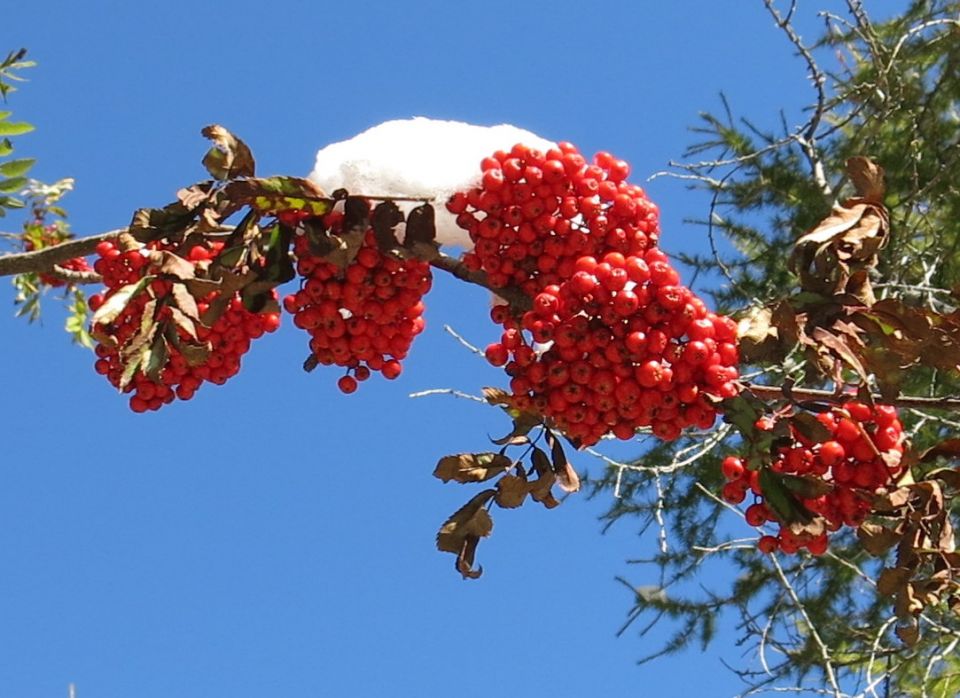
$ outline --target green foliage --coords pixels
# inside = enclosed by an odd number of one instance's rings
[[[774,133],[736,116],[724,98],[721,115],[703,114],[695,131],[703,140],[688,149],[682,175],[710,194],[711,204],[703,220],[714,255],[684,258],[699,273],[711,272],[721,283],[711,291],[719,307],[729,311],[771,302],[798,285],[784,252],[828,214],[833,202],[850,194],[844,166],[848,157],[866,155],[885,168],[891,236],[872,278],[877,295],[944,312],[955,310],[960,275],[960,3],[955,0],[915,0],[898,18],[876,25],[852,2],[850,19],[828,16],[828,32],[809,50],[814,76],[823,75],[825,91],[815,92],[806,123]],[[676,630],[661,645],[665,653],[708,642],[715,622],[724,611],[736,613],[744,646],[753,650],[737,670],[751,691],[793,688],[797,692],[883,696],[957,695],[960,662],[953,653],[960,637],[960,619],[946,604],[929,607],[920,615],[920,635],[915,644],[897,624],[889,598],[878,594],[874,585],[885,561],[868,555],[851,534],[833,536],[826,556],[763,554],[757,551],[755,530],[723,514],[730,508],[719,499],[721,457],[745,448],[733,433],[714,442],[702,436],[653,447],[636,463],[611,468],[592,484],[596,493],[618,493],[606,517],[608,525],[635,519],[660,530],[657,555],[643,561],[649,569],[636,583],[621,580],[634,592],[629,624],[673,622]],[[954,433],[960,424],[933,410],[910,409],[902,414],[914,447],[922,449]],[[922,368],[901,375],[905,395],[956,395],[960,386],[955,373]],[[783,366],[767,367],[763,381],[781,385],[789,371],[802,380],[803,355],[793,354]],[[721,562],[734,567],[731,580]]]
[[[36,161],[23,158],[2,161],[11,156],[14,149],[10,138],[28,133],[34,130],[34,126],[28,123],[11,121],[12,111],[0,111],[0,217],[4,217],[6,210],[24,207],[24,202],[14,195],[29,183],[25,176]],[[24,60],[25,49],[10,53],[0,64],[0,95],[5,101],[8,94],[16,89],[12,83],[22,81],[18,71],[35,66],[34,62]]]

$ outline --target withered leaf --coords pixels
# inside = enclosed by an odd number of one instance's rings
[[[867,373],[861,361],[851,349],[846,340],[834,334],[822,327],[817,327],[813,329],[812,338],[824,346],[831,350],[834,355],[841,359],[860,376],[861,380],[867,382]]]
[[[534,428],[542,423],[542,417],[536,414],[527,412],[517,412],[510,410],[513,415],[513,427],[510,433],[505,436],[498,439],[490,439],[494,444],[501,445],[521,445],[529,442],[527,435]]]
[[[420,244],[434,244],[436,236],[435,216],[433,207],[429,204],[423,204],[411,210],[407,216],[404,243],[405,248],[411,249]]]
[[[871,202],[882,203],[885,192],[885,184],[884,180],[885,172],[881,166],[873,162],[870,158],[862,156],[853,156],[846,161],[847,172],[859,196]]]
[[[150,346],[150,349],[143,362],[143,371],[146,376],[156,383],[160,382],[161,374],[162,370],[166,367],[169,356],[169,349],[165,338],[162,334],[158,334]]]
[[[482,393],[487,402],[492,405],[510,405],[510,393],[500,388],[488,387],[482,388]]]
[[[826,534],[827,530],[826,522],[823,517],[817,516],[806,522],[796,521],[788,524],[787,528],[794,536],[801,536],[818,537]]]
[[[178,342],[177,349],[183,356],[189,366],[197,366],[206,362],[210,355],[212,349],[208,343]]]
[[[754,306],[749,308],[746,315],[738,321],[738,334],[740,342],[740,348],[744,361],[749,362],[763,361],[772,357],[777,352],[779,336],[778,329],[773,323],[773,312],[771,308],[766,306]]]
[[[493,526],[492,520],[484,506],[496,493],[496,489],[487,489],[477,494],[447,519],[438,531],[436,544],[439,551],[457,553],[461,551],[464,538],[469,535],[484,537],[489,535]]]
[[[203,165],[214,178],[220,180],[232,179],[236,177],[253,177],[255,173],[255,162],[251,151],[245,143],[225,128],[217,124],[204,127],[201,134],[215,143],[203,158]]]
[[[482,565],[475,570],[473,567],[475,560],[476,550],[479,540],[479,536],[469,536],[465,539],[463,547],[458,555],[455,567],[464,579],[478,579],[483,573]]]
[[[497,490],[494,501],[502,508],[515,508],[522,505],[530,489],[529,484],[527,480],[516,475],[508,474],[498,480],[497,485]]]
[[[163,250],[154,250],[149,253],[149,258],[151,263],[158,266],[160,273],[172,276],[181,280],[194,278],[196,268],[191,262],[169,251]]]
[[[886,567],[881,573],[877,580],[877,589],[880,594],[885,595],[893,595],[902,589],[908,582],[912,574],[911,569],[902,567]]]
[[[112,323],[123,312],[130,300],[144,290],[156,277],[151,275],[141,278],[138,282],[126,285],[120,288],[106,299],[104,303],[95,312],[91,321],[92,325]]]
[[[496,490],[488,489],[476,495],[444,522],[438,533],[436,542],[438,550],[457,554],[456,568],[464,578],[478,578],[482,573],[482,568],[473,570],[476,547],[480,538],[488,536],[493,529],[493,521],[484,505],[496,494]]]
[[[434,471],[433,475],[445,482],[452,480],[462,483],[486,481],[508,470],[514,464],[510,458],[502,454],[487,452],[483,453],[463,453],[446,456],[440,459]]]
[[[199,320],[199,312],[197,303],[194,297],[183,283],[176,282],[171,285],[171,293],[179,309],[190,319],[195,320]]]
[[[143,353],[139,352],[130,358],[124,367],[118,386],[119,391],[122,392],[133,378],[141,364]]]
[[[919,623],[915,620],[904,624],[898,624],[895,630],[896,636],[908,647],[914,647],[919,640],[920,632]]]
[[[890,512],[895,511],[901,508],[909,502],[912,496],[912,491],[909,486],[904,486],[887,493],[875,496],[873,504],[876,511],[883,512]]]
[[[139,330],[122,348],[120,352],[121,361],[125,363],[133,356],[140,353],[145,346],[152,342],[158,328],[158,326],[154,319],[157,302],[155,299],[148,302],[144,307]]]
[[[194,278],[183,280],[183,283],[193,296],[202,298],[212,291],[218,291],[221,286],[221,282],[214,279]]]
[[[529,492],[532,498],[549,509],[559,506],[560,502],[552,495],[552,487],[557,482],[557,477],[552,468],[550,460],[546,453],[538,447],[534,447],[531,456],[533,468],[538,473],[538,478],[529,483]]]
[[[195,209],[208,198],[210,190],[210,184],[206,182],[179,189],[176,194],[178,199],[185,208],[191,211]]]
[[[169,306],[169,310],[171,314],[171,318],[176,326],[182,330],[193,339],[197,339],[196,325],[193,319],[189,317],[177,307],[173,306]]]
[[[864,522],[857,530],[857,535],[863,548],[870,554],[877,557],[882,556],[900,540],[901,536],[894,530],[881,525],[869,522]]]
[[[569,462],[565,462],[556,472],[557,482],[558,486],[565,492],[570,493],[577,492],[580,488],[581,484],[579,476],[575,470]]]
[[[403,214],[393,201],[385,201],[378,204],[373,210],[371,223],[378,246],[382,251],[386,251],[398,247],[399,243],[395,231],[395,227],[404,220]]]
[[[944,457],[953,458],[960,457],[960,438],[953,438],[944,440],[927,449],[921,453],[918,459],[920,463],[927,463],[932,461],[939,457]]]

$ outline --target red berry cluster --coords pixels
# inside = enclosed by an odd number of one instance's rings
[[[157,277],[140,293],[134,296],[109,326],[94,326],[94,336],[110,335],[116,343],[110,346],[99,342],[95,349],[97,359],[94,370],[107,377],[114,386],[120,387],[124,368],[123,348],[142,330],[146,306],[156,299],[154,323],[171,323],[182,343],[206,343],[210,351],[200,358],[184,356],[175,343],[166,343],[168,354],[157,383],[139,369],[123,392],[130,393],[130,408],[137,413],[157,409],[175,399],[190,400],[204,380],[220,385],[239,372],[242,355],[248,351],[252,340],[280,327],[279,313],[252,313],[243,306],[238,294],[231,298],[224,311],[209,328],[195,322],[196,339],[172,320],[174,300],[172,295],[173,281]],[[89,297],[90,308],[95,311],[122,287],[136,282],[148,275],[156,274],[158,270],[139,249],[121,251],[113,242],[99,243],[94,270],[102,276],[106,287],[105,292]],[[213,242],[209,248],[197,244],[188,251],[186,258],[197,266],[206,264],[220,252],[223,243]],[[219,292],[211,291],[196,304],[201,317],[219,297]],[[147,250],[171,249],[170,245],[154,242],[148,244]]]
[[[609,432],[622,439],[632,438],[638,427],[649,426],[663,440],[675,439],[686,426],[711,427],[717,415],[706,395],[723,398],[736,395],[739,357],[735,322],[709,312],[703,302],[681,284],[679,275],[658,247],[658,211],[640,188],[625,182],[630,167],[606,152],[598,154],[590,166],[570,143],[544,154],[520,145],[484,160],[481,186],[453,197],[447,205],[476,244],[463,260],[468,266],[486,271],[493,286],[514,285],[532,299],[532,309],[517,318],[504,305],[493,308],[492,319],[504,328],[500,341],[487,347],[486,356],[493,365],[506,366],[515,407],[544,414],[570,436],[589,446]]]
[[[84,257],[77,257],[58,263],[57,266],[68,271],[88,272],[92,269]],[[60,244],[65,238],[58,234],[56,226],[47,226],[42,237],[44,247]],[[56,288],[65,286],[68,282],[61,278],[50,273],[42,272],[37,276],[43,284]],[[34,241],[28,238],[24,242],[25,251],[31,251],[37,249]]]
[[[585,255],[598,257],[607,252],[618,252],[627,257],[640,254],[656,244],[659,235],[658,208],[646,198],[642,188],[628,183],[629,165],[608,153],[598,153],[591,166],[570,143],[560,143],[557,149],[544,153],[518,144],[510,151],[499,151],[481,162],[482,176],[480,185],[467,192],[455,194],[447,203],[448,210],[457,215],[457,223],[469,233],[476,247],[463,258],[468,268],[485,270],[493,287],[517,286],[531,297],[547,286],[558,284],[574,275],[576,260]]]
[[[869,406],[860,402],[852,401],[817,415],[817,419],[829,432],[829,438],[816,442],[801,434],[792,424],[790,430],[792,443],[779,448],[777,457],[769,466],[774,472],[806,477],[823,482],[829,490],[823,495],[799,501],[810,513],[823,519],[827,532],[818,535],[794,532],[782,525],[776,536],[763,535],[758,544],[763,553],[781,550],[789,554],[806,547],[813,554],[822,554],[827,549],[827,533],[837,531],[843,526],[859,527],[871,509],[871,500],[877,490],[891,485],[903,472],[901,458],[904,448],[903,430],[895,407],[888,405]],[[751,491],[755,501],[744,512],[749,525],[760,527],[767,522],[778,523],[777,518],[764,502],[757,471],[746,469],[742,459],[731,455],[722,462],[722,473],[728,481],[722,491],[723,499],[739,505]],[[767,418],[757,425],[768,429],[773,428],[773,422]]]
[[[294,244],[298,271],[304,280],[301,290],[284,298],[284,309],[294,315],[294,324],[310,334],[310,349],[318,364],[343,366],[348,372],[337,381],[341,392],[351,393],[376,370],[388,379],[396,379],[402,371],[401,361],[405,358],[414,339],[425,328],[422,297],[430,290],[432,281],[429,264],[418,259],[402,259],[380,252],[371,228],[366,231],[361,247],[352,262],[343,269],[311,253],[306,235],[298,237]],[[343,213],[333,212],[324,217],[325,227],[336,235],[342,228]]]

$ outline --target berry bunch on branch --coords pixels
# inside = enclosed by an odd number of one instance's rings
[[[685,285],[660,246],[659,210],[629,178],[629,165],[606,152],[588,161],[572,144],[507,146],[475,162],[475,177],[434,206],[429,196],[322,191],[313,181],[291,177],[259,178],[248,146],[219,125],[203,130],[214,143],[203,161],[212,178],[185,188],[165,208],[139,210],[125,230],[77,241],[62,240],[0,259],[0,273],[43,272],[95,253],[93,269],[77,269],[105,287],[89,299],[99,372],[124,394],[138,413],[192,397],[204,383],[222,384],[236,374],[253,341],[278,328],[282,310],[309,336],[306,370],[335,365],[339,390],[350,394],[375,373],[394,380],[424,324],[424,303],[435,269],[489,289],[499,298],[490,313],[498,334],[483,353],[508,376],[508,390],[486,388],[485,401],[505,411],[513,427],[491,450],[440,458],[435,475],[446,482],[494,482],[443,523],[436,544],[456,556],[456,569],[466,578],[476,578],[476,545],[492,531],[491,507],[516,508],[529,499],[551,509],[581,485],[562,443],[579,450],[607,438],[632,439],[639,431],[668,442],[690,429],[710,431],[720,417],[735,428],[740,441],[722,463],[725,501],[744,506],[747,523],[761,529],[757,544],[763,553],[825,553],[830,532],[856,527],[867,551],[879,554],[896,545],[899,559],[885,574],[881,592],[894,594],[907,639],[918,608],[953,597],[954,586],[936,581],[957,569],[946,503],[956,483],[950,471],[925,467],[936,458],[957,455],[948,444],[919,457],[911,453],[896,406],[931,400],[952,409],[949,399],[901,397],[897,375],[916,366],[955,370],[960,361],[960,315],[874,297],[870,277],[889,235],[881,169],[864,157],[850,160],[850,178],[858,190],[817,227],[799,238],[792,260],[801,288],[774,304],[747,309],[739,322],[715,313]],[[799,352],[806,358],[811,388],[743,383],[741,368],[782,363]],[[437,230],[461,229],[469,247],[459,259],[440,250]],[[299,286],[279,300],[279,286],[295,280]]]

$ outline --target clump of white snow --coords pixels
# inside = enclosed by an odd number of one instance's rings
[[[389,196],[431,199],[436,212],[437,240],[442,245],[471,247],[468,233],[456,225],[454,216],[447,211],[444,204],[453,193],[466,190],[479,184],[481,178],[480,161],[498,150],[508,150],[518,143],[544,151],[554,148],[555,144],[525,130],[506,124],[489,127],[417,117],[412,119],[387,121],[348,140],[329,145],[318,151],[314,168],[308,177],[328,193],[342,187],[352,194],[372,197]],[[398,203],[405,212],[419,204],[414,203]]]

